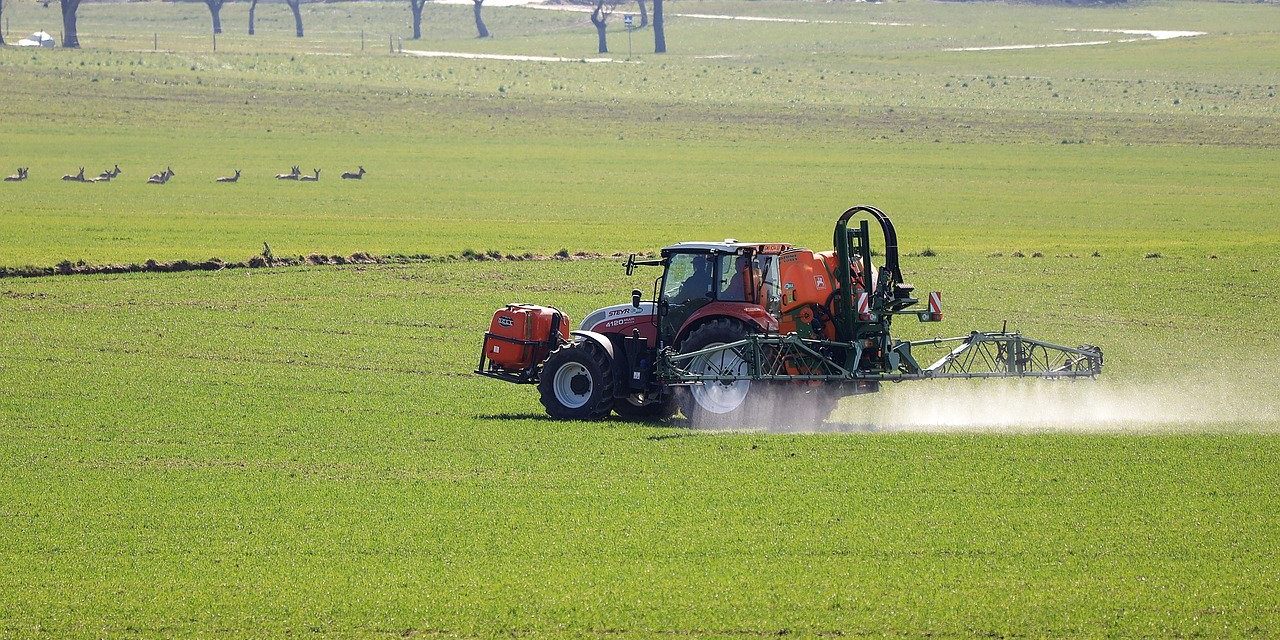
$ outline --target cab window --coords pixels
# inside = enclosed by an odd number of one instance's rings
[[[712,267],[710,255],[704,254],[677,253],[670,256],[663,289],[663,299],[672,305],[676,305],[693,300],[706,301],[712,289]]]
[[[754,297],[748,298],[748,289],[755,283],[750,282],[753,278],[751,261],[748,256],[736,255],[726,255],[720,257],[720,261],[717,286],[719,300],[726,301],[753,301]]]

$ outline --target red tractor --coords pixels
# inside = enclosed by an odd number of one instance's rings
[[[602,308],[588,315],[577,330],[569,330],[569,318],[556,308],[513,304],[495,313],[475,373],[510,382],[538,385],[542,403],[552,418],[590,420],[603,418],[612,411],[627,418],[663,419],[681,412],[695,424],[731,424],[751,415],[757,400],[786,404],[792,414],[809,413],[811,421],[821,421],[841,396],[878,391],[882,382],[937,378],[1012,377],[1094,377],[1102,370],[1102,350],[1092,346],[1064,347],[1005,332],[974,332],[962,337],[911,342],[895,340],[889,332],[894,315],[913,315],[924,323],[942,320],[940,294],[931,292],[925,309],[909,309],[919,303],[899,269],[896,232],[888,216],[873,207],[863,206],[848,209],[837,221],[833,251],[818,253],[783,243],[685,242],[663,248],[658,259],[638,260],[634,254],[625,262],[628,276],[638,267],[662,267],[652,301],[633,289],[631,303]],[[862,213],[879,224],[885,249],[883,266],[872,265],[868,220],[850,229],[849,221]],[[930,366],[922,367],[913,356],[912,347],[953,344],[954,348]]]

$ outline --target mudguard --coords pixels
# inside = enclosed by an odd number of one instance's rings
[[[570,332],[571,336],[579,337],[585,340],[593,342],[603,349],[612,362],[614,356],[614,346],[606,335],[593,331],[575,330]]]

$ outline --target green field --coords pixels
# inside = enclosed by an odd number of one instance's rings
[[[0,279],[0,637],[913,637],[1280,636],[1280,401],[1272,363],[1280,352],[1280,100],[1280,6],[1168,1],[1085,8],[1009,4],[742,2],[678,1],[667,12],[799,18],[829,22],[745,22],[670,16],[668,55],[651,55],[649,30],[635,33],[636,64],[418,58],[387,53],[386,36],[407,36],[408,8],[399,3],[305,4],[308,37],[296,40],[284,5],[258,5],[258,36],[244,36],[247,4],[227,4],[216,55],[202,3],[85,4],[80,13],[83,51],[0,49],[0,168],[31,166],[30,181],[0,184],[0,266],[249,258],[267,241],[277,254],[431,254],[425,263]],[[677,240],[734,237],[827,246],[836,214],[864,201],[893,215],[906,253],[907,280],[946,293],[944,325],[901,324],[902,338],[1010,326],[1057,342],[1101,344],[1108,359],[1102,380],[1071,385],[896,386],[879,395],[846,399],[826,423],[795,433],[694,430],[682,424],[568,423],[544,419],[534,391],[470,375],[491,310],[513,300],[559,305],[576,320],[648,281],[624,276],[617,260],[450,261],[467,250],[522,253],[650,251]],[[485,9],[495,39],[475,40],[468,6],[427,5],[424,40],[404,49],[591,58],[595,37],[583,14],[513,7]],[[1031,50],[954,52],[945,48],[1082,41],[1126,36],[1063,29],[1200,30],[1203,37]],[[8,39],[56,26],[57,8],[7,1]],[[58,181],[83,165],[92,175],[118,162],[126,173],[110,185]],[[319,184],[282,183],[271,178],[295,164],[323,169]],[[611,57],[625,58],[626,37],[615,15]],[[177,173],[170,185],[143,184],[167,165]],[[360,183],[336,179],[359,163],[370,172]],[[235,186],[212,182],[236,168],[245,174]]]

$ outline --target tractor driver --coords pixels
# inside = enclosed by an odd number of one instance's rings
[[[706,254],[682,253],[672,255],[669,269],[667,282],[664,288],[664,299],[673,306],[691,302],[702,303],[709,299],[712,288],[712,269],[711,256]]]

